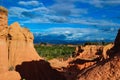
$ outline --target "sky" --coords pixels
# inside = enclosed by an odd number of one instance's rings
[[[48,35],[56,35],[54,36],[64,35],[64,39],[67,40],[109,40],[113,41],[114,40],[118,30],[120,27],[120,0],[0,0],[0,5],[1,5],[7,8],[9,12],[8,17],[9,22],[8,20],[9,25],[16,21],[20,23],[21,26],[26,27],[30,29],[30,31],[39,36],[44,36],[48,37]]]

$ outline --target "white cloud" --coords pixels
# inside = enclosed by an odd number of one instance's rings
[[[39,5],[43,6],[43,4],[38,2],[39,1],[19,1],[18,4],[25,6],[41,6]]]
[[[43,17],[39,18],[34,18],[29,20],[23,21],[21,22],[24,23],[46,23],[44,22],[50,23],[48,19],[46,18],[41,18]]]
[[[61,35],[62,34],[68,37],[76,37],[74,36],[78,37],[82,37],[83,35],[87,35],[91,33],[96,33],[100,30],[89,28],[77,28],[63,27],[56,27],[58,28],[53,28],[45,29],[43,32],[43,34],[48,34],[48,35],[52,34]]]
[[[23,23],[74,23],[86,25],[90,25],[103,26],[120,26],[120,24],[118,23],[116,23],[112,21],[100,19],[99,20],[97,19],[92,18],[83,16],[82,14],[86,14],[88,13],[87,9],[85,9],[77,8],[75,4],[73,3],[76,2],[82,2],[86,3],[95,4],[100,6],[102,4],[100,3],[108,4],[106,3],[113,4],[111,3],[118,4],[114,1],[109,0],[111,1],[96,0],[68,0],[70,1],[62,0],[55,0],[56,2],[56,3],[50,6],[46,7],[45,7],[41,2],[42,6],[40,6],[40,3],[37,1],[26,1],[28,2],[23,1],[19,1],[19,5],[21,2],[22,4],[25,3],[31,4],[30,3],[34,2],[38,4],[39,3],[39,5],[38,7],[29,9],[18,7],[11,7],[9,10],[9,17],[15,17],[23,20],[20,21]],[[65,1],[67,2],[64,2]],[[118,2],[119,4],[119,1]]]
[[[22,17],[21,13],[25,11],[29,11],[27,9],[18,7],[11,7],[9,10],[9,17],[20,17],[18,18]]]
[[[54,14],[62,16],[75,16],[75,15],[79,16],[83,14],[86,14],[87,13],[87,9],[77,8],[75,4],[73,3],[76,1],[68,0],[55,0],[56,2],[56,3],[49,7],[52,11],[53,9]]]
[[[113,33],[113,30],[109,29],[111,28],[109,27],[106,28],[106,26],[104,30],[104,28],[99,29],[101,28],[90,28],[92,27],[88,28],[78,28],[64,27],[57,27],[53,28],[45,29],[39,32],[39,29],[36,31],[38,31],[37,34],[35,33],[35,35],[40,36],[42,38],[43,37],[47,37],[52,36],[52,39],[56,40],[57,36],[58,38],[62,38],[59,36],[64,36],[64,39],[63,40],[79,41],[83,40],[83,41],[98,40],[96,41],[107,40],[114,40],[115,37],[117,32],[117,28],[116,31],[115,29],[113,34],[112,31]],[[37,32],[35,31],[33,31],[35,32]],[[112,34],[111,36],[111,32]]]
[[[34,16],[31,18],[35,17],[36,14],[36,17],[41,17],[38,15],[42,15],[50,13],[49,12],[49,10],[45,7],[40,7],[29,9],[18,7],[10,7],[9,10],[9,17],[14,17],[23,18],[27,16],[28,17]],[[24,13],[28,13],[26,15],[22,14]]]
[[[52,14],[52,11],[45,7],[39,7],[31,9],[22,8],[18,7],[11,7],[9,10],[9,17],[16,17],[23,20],[21,21],[24,23],[76,23],[85,25],[89,25],[104,26],[120,26],[120,24],[118,23],[113,22],[113,21],[98,19],[96,19],[88,17],[84,18],[85,17],[76,18],[68,16],[60,16],[60,15],[58,16],[54,14]],[[75,9],[74,15],[75,13],[77,14]],[[73,9],[72,11],[74,11]]]
[[[72,20],[71,18],[71,23],[76,23],[88,25],[102,26],[120,26],[120,24],[118,23],[117,23],[107,20],[97,19],[99,20],[91,18],[81,19],[77,18],[75,19],[74,17]]]
[[[99,30],[90,28],[75,28],[65,27],[67,28],[62,27],[59,27],[55,28],[51,28],[47,29],[42,33],[40,33],[44,35],[42,36],[51,35],[57,35],[55,36],[60,35],[64,35],[66,38],[66,40],[76,40],[81,39],[85,36],[91,34],[95,34],[99,32]]]
[[[58,27],[56,28],[51,28],[47,29],[47,31],[54,32],[62,33],[60,32],[65,33],[67,31],[68,33],[68,31],[72,33],[79,33],[77,32],[82,33],[91,33],[91,30],[93,30],[92,33],[99,31],[97,29],[87,28],[76,28],[64,27]]]
[[[37,36],[39,36],[39,34],[42,36],[47,36],[45,37],[54,35],[55,37],[56,39],[56,37],[61,35],[66,37],[63,39],[66,40],[79,40],[77,41],[82,40],[86,40],[84,41],[89,40],[113,40],[115,36],[115,34],[111,34],[113,35],[110,34],[114,31],[111,31],[111,29],[108,29],[109,31],[110,32],[106,31],[108,32],[103,31],[98,28],[94,29],[96,28],[77,28],[63,27],[57,27],[53,28],[46,29],[42,32],[37,32]],[[113,32],[115,33],[118,31],[116,30]]]
[[[42,13],[46,14],[49,13],[50,10],[43,6],[44,7],[39,7],[31,9],[30,11],[32,12],[36,12],[40,14]]]
[[[114,5],[120,5],[120,0],[78,0],[81,2],[90,4],[95,6],[96,7],[102,8],[103,7],[107,5],[113,6]]]
[[[101,0],[80,0],[81,2],[86,3],[93,5],[97,7],[102,7],[101,2]]]
[[[67,17],[60,16],[50,15],[45,15],[44,17],[48,19],[49,19],[50,22],[57,23],[67,23],[68,21]]]

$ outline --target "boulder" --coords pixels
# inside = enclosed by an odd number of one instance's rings
[[[111,57],[109,55],[111,54],[109,53],[113,51],[111,50],[114,46],[115,45],[111,43],[111,44],[106,45],[103,47],[103,51],[102,55],[104,59],[107,59]]]

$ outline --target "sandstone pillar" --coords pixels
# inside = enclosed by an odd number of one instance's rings
[[[8,49],[7,40],[8,26],[8,19],[6,18],[8,18],[7,14],[7,10],[5,8],[1,7],[0,8],[0,73],[2,73],[8,71]]]

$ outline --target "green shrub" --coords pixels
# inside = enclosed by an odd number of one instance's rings
[[[9,71],[14,71],[15,70],[13,66],[12,65],[9,69]]]
[[[73,54],[71,53],[75,51],[75,47],[70,47],[63,45],[56,45],[48,46],[44,46],[36,45],[35,47],[39,55],[45,58],[46,59],[59,58],[64,58],[64,59],[69,57]]]

